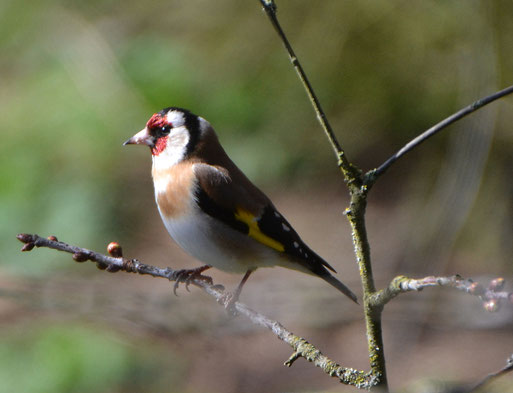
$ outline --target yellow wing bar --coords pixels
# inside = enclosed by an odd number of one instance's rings
[[[257,241],[275,250],[283,253],[285,249],[284,245],[268,236],[262,232],[259,227],[257,220],[259,219],[249,212],[243,209],[238,208],[235,214],[235,218],[240,221],[244,223],[249,226],[249,231],[248,235]]]

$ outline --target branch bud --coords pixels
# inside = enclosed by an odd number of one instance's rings
[[[497,292],[497,291],[501,291],[503,288],[505,283],[505,279],[501,277],[499,277],[490,281],[490,283],[488,287],[491,290]]]
[[[108,244],[107,249],[108,253],[113,257],[119,258],[117,257],[122,257],[122,249],[118,242],[112,242]]]
[[[500,304],[498,300],[496,299],[491,299],[483,304],[484,307],[486,311],[491,312],[496,312],[499,310],[500,306]]]
[[[81,252],[77,252],[72,255],[72,258],[77,262],[84,262],[88,260],[89,259],[87,255],[87,254]]]
[[[57,242],[58,240],[56,236],[52,235],[51,235],[47,237],[47,239],[53,241]]]
[[[24,243],[27,243],[32,242],[33,238],[32,235],[23,233],[19,234],[16,237],[18,240]]]
[[[485,291],[483,287],[480,283],[476,282],[472,282],[469,286],[469,293],[473,295],[479,296],[483,295]]]
[[[106,269],[108,265],[105,264],[100,262],[97,262],[96,265],[99,270],[104,270]]]
[[[31,242],[28,243],[27,243],[22,247],[21,251],[23,252],[27,251],[31,251],[35,246],[35,244]]]

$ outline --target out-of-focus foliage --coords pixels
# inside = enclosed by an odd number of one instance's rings
[[[1,82],[0,101],[2,139],[0,160],[0,239],[6,264],[15,261],[7,234],[18,228],[69,234],[92,244],[120,222],[112,218],[123,210],[121,183],[135,181],[125,169],[136,158],[143,162],[143,154],[121,149],[120,143],[140,128],[152,112],[169,105],[185,106],[207,118],[217,127],[231,155],[258,183],[337,175],[330,149],[320,132],[314,115],[271,28],[255,4],[232,1],[70,2],[53,0],[42,3],[5,1],[0,16]],[[279,2],[280,15],[348,154],[367,167],[376,165],[414,135],[472,99],[489,92],[512,78],[511,25],[511,3],[498,1],[461,3],[432,1],[415,3],[358,1],[286,2]],[[431,142],[430,157],[434,164],[443,153],[443,137]],[[509,152],[501,142],[493,158],[499,165]],[[498,130],[496,138],[502,142],[512,141],[507,128]],[[512,111],[500,115],[500,126],[507,126]],[[478,80],[493,81],[483,86]]]
[[[115,338],[113,334],[81,328],[68,324],[64,324],[59,327],[42,327],[38,332],[27,332],[21,337],[11,334],[11,340],[3,343],[0,349],[0,377],[1,381],[0,393],[92,392],[157,391],[180,392],[181,388],[179,382],[184,360],[172,362],[169,352],[162,356],[156,356],[160,351],[147,343],[124,344]]]
[[[340,182],[330,147],[322,134],[309,103],[272,28],[260,10],[259,1],[224,0],[84,1],[47,0],[43,2],[4,0],[0,4],[0,262],[3,273],[43,275],[76,267],[55,253],[38,251],[37,256],[21,256],[13,235],[26,231],[63,236],[85,247],[99,249],[112,238],[137,239],[145,209],[152,209],[149,154],[145,149],[121,147],[122,142],[139,130],[153,113],[169,105],[186,107],[212,122],[231,157],[259,184],[274,185]],[[513,81],[513,2],[504,0],[458,1],[419,0],[407,1],[282,0],[278,2],[280,20],[296,50],[349,157],[365,169],[375,167],[415,135],[457,109]],[[481,192],[474,191],[461,217],[463,230],[455,232],[450,241],[468,245],[477,261],[486,256],[488,266],[501,270],[511,258],[512,194],[511,170],[513,109],[511,97],[495,104],[492,121],[485,121],[482,128],[489,130]],[[404,159],[376,188],[374,203],[389,203],[391,199],[402,200],[413,225],[407,234],[424,231],[427,225],[417,210],[440,184],[435,180],[452,147],[463,144],[444,133]],[[41,385],[49,387],[40,391],[95,391],[85,372],[75,377],[69,376],[81,367],[72,362],[81,347],[91,351],[85,369],[93,368],[92,358],[102,357],[88,331],[80,331],[74,344],[70,335],[50,330],[28,338],[35,348],[4,347],[0,355],[3,372],[11,374],[3,365],[11,359],[32,366],[39,356],[54,356],[36,351],[43,346],[60,353],[48,361],[49,378],[60,378]],[[123,361],[101,377],[108,387],[113,374],[126,375],[132,368],[130,349],[114,346],[110,355]],[[404,241],[389,247],[397,252],[389,257],[400,259]],[[9,384],[9,391],[30,391],[36,377],[21,389]],[[68,371],[51,374],[51,369],[61,368],[60,361]],[[417,246],[431,248],[431,242]]]

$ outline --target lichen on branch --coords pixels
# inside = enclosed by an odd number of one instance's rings
[[[38,247],[44,247],[66,252],[71,254],[74,261],[82,263],[88,261],[95,262],[98,268],[110,272],[116,272],[121,271],[168,279],[177,283],[181,282],[199,287],[215,298],[217,302],[222,304],[226,293],[223,286],[213,284],[211,277],[199,275],[191,277],[184,277],[180,274],[181,270],[176,270],[169,268],[161,268],[146,264],[134,259],[123,258],[121,246],[113,241],[107,247],[109,256],[86,249],[58,241],[55,236],[41,237],[35,234],[18,234],[17,239],[24,243],[21,251],[30,251]],[[352,368],[341,366],[324,355],[314,346],[288,330],[281,324],[251,309],[244,304],[237,301],[233,305],[234,310],[239,314],[248,318],[255,324],[271,330],[278,338],[291,346],[293,350],[293,354],[284,364],[289,367],[301,356],[323,370],[327,374],[338,379],[341,383],[365,389],[369,389],[377,384],[380,376],[375,373],[356,370]]]

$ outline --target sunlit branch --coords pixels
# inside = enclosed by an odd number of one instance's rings
[[[513,293],[502,291],[505,281],[502,277],[492,279],[486,288],[479,283],[469,279],[465,279],[458,275],[446,277],[440,277],[430,276],[418,279],[415,279],[404,276],[396,276],[386,288],[376,292],[369,298],[369,302],[376,306],[383,306],[395,297],[402,293],[413,291],[419,291],[427,287],[449,287],[478,297],[482,302],[484,307],[487,311],[494,312],[498,310],[503,300],[513,305]]]
[[[224,302],[225,293],[223,286],[213,284],[211,278],[206,276],[195,276],[188,279],[183,279],[179,270],[168,268],[160,268],[142,263],[135,259],[127,259],[122,257],[121,248],[117,243],[111,243],[108,248],[109,256],[59,241],[54,237],[44,238],[34,234],[20,234],[16,236],[24,244],[21,251],[30,251],[35,247],[45,247],[70,253],[76,262],[84,262],[88,261],[95,262],[100,269],[112,272],[122,271],[162,278],[172,281],[178,280],[187,284],[191,284],[199,287],[212,296],[220,303]],[[255,324],[266,328],[273,332],[278,338],[291,346],[293,350],[293,354],[284,364],[289,367],[301,356],[321,369],[329,375],[336,378],[342,383],[364,389],[369,389],[379,383],[379,375],[341,366],[324,355],[314,346],[301,337],[295,335],[278,322],[254,311],[244,304],[236,301],[232,306],[236,312],[248,318]]]

